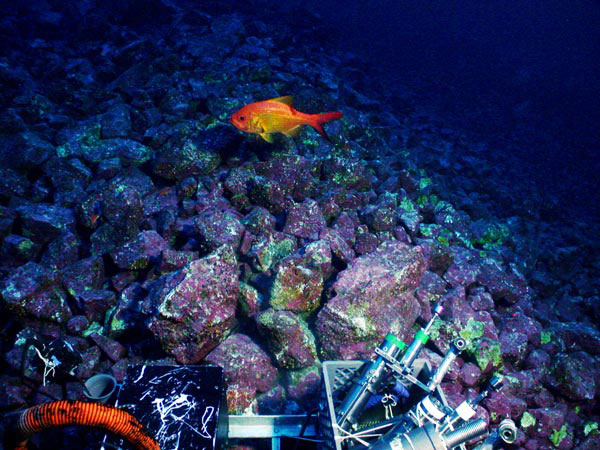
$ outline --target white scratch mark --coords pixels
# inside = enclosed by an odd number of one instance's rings
[[[139,377],[135,380],[133,382],[134,384],[138,382],[144,375],[144,374],[146,367],[145,365],[144,365],[141,370]]]

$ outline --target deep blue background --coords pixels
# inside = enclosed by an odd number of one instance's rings
[[[510,151],[523,165],[524,173],[533,174],[538,184],[583,214],[598,212],[593,202],[600,200],[597,195],[600,146],[600,2],[591,0],[532,0],[517,2],[494,0],[425,0],[417,2],[405,0],[310,0],[287,2],[284,8],[300,3],[321,16],[335,31],[329,44],[334,42],[342,48],[361,53],[370,59],[372,76],[386,77],[390,83],[405,85],[421,94],[419,100],[436,108],[449,125],[457,126],[490,144],[489,149],[496,152]],[[499,137],[509,138],[515,143],[509,150]]]

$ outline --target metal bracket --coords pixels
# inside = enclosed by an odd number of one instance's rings
[[[229,415],[229,427],[228,438],[237,438],[262,439],[271,438],[272,442],[271,446],[272,450],[280,450],[282,437],[298,437],[307,418],[305,415],[269,415],[243,416]],[[312,417],[302,436],[312,438],[316,437],[316,417]]]

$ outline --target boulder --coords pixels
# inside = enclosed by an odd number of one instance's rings
[[[304,238],[312,240],[318,239],[319,233],[325,229],[327,224],[317,202],[312,199],[306,199],[301,203],[292,205],[289,210],[283,230],[284,232],[300,238]]]
[[[151,301],[157,312],[148,325],[151,331],[161,343],[164,350],[182,364],[190,364],[198,362],[224,339],[235,323],[235,311],[238,295],[238,273],[236,256],[231,246],[224,245],[205,257],[190,263],[182,269],[162,278],[150,295]]]
[[[225,380],[228,387],[227,392],[228,408],[230,413],[240,414],[247,410],[256,399],[256,392],[267,392],[274,386],[277,376],[277,370],[272,364],[268,355],[247,335],[236,333],[226,339],[206,356],[205,361],[220,366],[224,369]]]
[[[163,238],[154,230],[140,232],[134,239],[127,242],[119,247],[110,254],[113,261],[118,268],[126,270],[140,270],[148,268],[150,264],[157,262],[162,253],[166,249],[167,244]]]
[[[72,209],[54,205],[39,203],[20,206],[16,210],[21,223],[23,236],[31,239],[32,241],[43,244],[50,242],[61,235],[64,231],[74,231],[76,223],[75,215]]]
[[[310,366],[317,359],[315,340],[305,321],[291,312],[287,311],[279,311],[272,309],[268,309],[259,314],[256,319],[259,332],[264,339],[269,349],[273,354],[279,366],[286,369],[297,369]]]
[[[293,253],[297,247],[296,241],[293,237],[280,232],[273,232],[269,233],[260,233],[254,240],[248,253],[248,255],[251,259],[253,267],[258,271],[265,272],[269,270],[282,259]]]
[[[201,239],[201,245],[208,251],[212,251],[225,244],[231,245],[236,251],[239,247],[245,228],[235,213],[227,210],[210,209],[210,210],[203,212],[194,218],[194,227]]]
[[[506,270],[501,267],[498,263],[489,257],[482,266],[476,280],[482,285],[486,287],[496,301],[502,300],[510,304],[514,304],[524,296],[529,293],[529,288],[523,275],[512,265]]]
[[[4,279],[0,285],[0,292],[6,309],[21,318],[30,317],[60,323],[66,323],[73,314],[67,302],[67,293],[60,287],[56,273],[34,262],[29,262],[17,268],[11,275]]]
[[[319,395],[321,384],[321,369],[319,365],[315,365],[297,370],[288,372],[287,375],[288,384],[287,389],[287,395],[288,399],[293,400],[302,406],[303,410],[309,410],[314,407],[315,401]]]
[[[597,393],[598,379],[597,371],[598,365],[591,356],[582,351],[571,354],[562,353],[555,355],[550,366],[546,380],[546,385],[556,390],[569,399],[576,401],[589,401],[593,400]]]
[[[333,288],[336,294],[317,315],[317,335],[321,343],[325,356],[330,359],[360,359],[371,356],[372,348],[380,343],[389,331],[402,339],[408,333],[420,311],[420,305],[412,293],[420,283],[426,268],[421,249],[393,241],[388,241],[381,244],[376,251],[353,260],[347,268],[339,273]]]
[[[324,277],[331,263],[331,251],[325,241],[316,241],[301,249],[281,261],[276,269],[276,275],[271,289],[270,304],[274,309],[283,310],[309,312],[314,310],[320,306],[321,293],[323,289]]]

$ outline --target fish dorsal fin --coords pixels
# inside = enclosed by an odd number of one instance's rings
[[[282,96],[284,97],[274,98],[267,101],[270,101],[277,102],[285,104],[289,106],[293,106],[293,97],[291,96]]]

